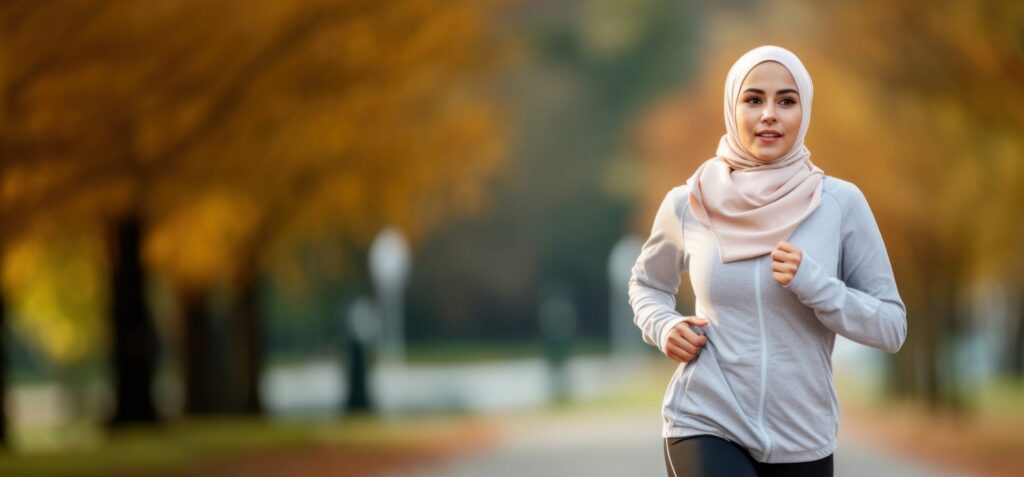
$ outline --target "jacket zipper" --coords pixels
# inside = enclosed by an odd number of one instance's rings
[[[772,449],[772,444],[764,425],[764,409],[766,393],[767,375],[767,354],[765,321],[762,307],[761,284],[761,260],[759,257],[755,262],[754,284],[760,335],[761,355],[761,383],[758,410],[758,422],[762,436],[766,444],[766,448],[764,460],[768,461],[770,457]]]

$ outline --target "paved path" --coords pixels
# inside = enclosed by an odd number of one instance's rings
[[[531,416],[516,419],[502,418],[506,428],[505,438],[494,449],[431,469],[399,475],[405,477],[469,477],[473,476],[504,477],[585,476],[589,477],[616,476],[662,476],[665,471],[659,447],[660,441],[656,437],[660,432],[658,416],[633,413],[617,413],[603,417],[593,414],[582,416],[574,412],[569,415]]]
[[[659,417],[631,411],[616,411],[601,415],[592,411],[582,412],[573,411],[562,415],[538,415],[516,418],[500,418],[506,430],[505,438],[495,447],[483,453],[464,457],[433,468],[395,475],[394,477],[474,477],[478,476],[501,477],[525,476],[538,477],[603,477],[664,476],[666,472],[660,447]],[[959,475],[913,462],[862,443],[845,441],[841,435],[840,450],[836,456],[836,477],[870,476],[875,477],[895,476],[906,477],[955,477]]]
[[[664,476],[665,471],[661,449],[659,408],[655,405],[651,411],[574,409],[565,412],[539,411],[550,399],[550,377],[544,361],[536,358],[510,361],[445,365],[379,366],[374,371],[371,384],[379,406],[387,413],[449,411],[455,410],[494,416],[505,434],[496,446],[484,452],[466,456],[434,468],[399,474],[393,477],[419,477],[522,476],[541,477]],[[282,414],[336,410],[344,393],[341,372],[336,363],[323,362],[280,370],[269,378],[267,393],[272,411]],[[836,461],[836,476],[907,477],[923,476],[956,477],[947,469],[938,469],[908,460],[841,431]],[[584,403],[603,395],[613,394],[633,385],[641,365],[599,358],[574,358],[569,365],[573,401]],[[843,353],[838,353],[837,367],[845,362]],[[860,357],[854,362],[869,362],[865,357]],[[668,375],[672,371],[666,367],[661,374]]]

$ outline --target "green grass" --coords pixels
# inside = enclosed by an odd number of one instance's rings
[[[450,341],[416,342],[408,344],[406,352],[408,362],[418,364],[440,364],[474,362],[498,361],[510,359],[543,358],[545,352],[544,343],[539,341],[523,341],[489,342],[462,340],[452,340]],[[609,348],[606,340],[596,339],[583,339],[572,342],[571,353],[575,356],[608,354]]]
[[[1009,418],[1024,419],[1024,381],[1019,379],[1003,378],[995,382],[990,386],[980,392],[974,401],[974,406],[983,414],[994,414]]]
[[[453,416],[409,417],[399,421],[359,416],[327,421],[278,422],[259,419],[229,419],[187,420],[155,427],[140,427],[108,433],[94,432],[94,438],[71,449],[36,453],[0,452],[0,475],[53,477],[60,476],[90,477],[129,473],[133,475],[173,475],[194,464],[213,458],[271,448],[279,449],[317,444],[329,444],[342,446],[386,448],[413,444],[414,438],[423,438],[464,420]]]
[[[0,455],[0,475],[79,476],[107,475],[126,471],[152,473],[171,472],[184,466],[215,455],[270,446],[293,446],[309,441],[309,432],[306,426],[290,424],[276,424],[258,421],[233,420],[186,421],[153,428],[142,427],[122,430],[106,435],[97,431],[91,441],[81,441],[75,448],[62,451],[21,454],[8,452]]]
[[[502,361],[513,359],[544,358],[545,352],[544,343],[538,340],[484,341],[466,339],[410,342],[406,346],[406,362],[410,364],[455,364]],[[305,363],[317,359],[341,360],[346,358],[339,353],[318,355],[298,354],[276,354],[268,357],[268,367],[283,366]],[[594,338],[573,340],[570,350],[572,356],[608,355],[610,351],[607,340]],[[338,353],[345,351],[338,349]]]

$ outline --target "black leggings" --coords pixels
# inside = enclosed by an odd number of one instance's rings
[[[701,435],[684,438],[666,438],[663,444],[667,468],[669,477],[762,477],[767,476],[806,477],[831,477],[833,473],[833,458],[832,454],[819,460],[809,462],[768,464],[755,461],[746,449],[737,444],[715,436]]]

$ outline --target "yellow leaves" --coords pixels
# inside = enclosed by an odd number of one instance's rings
[[[102,348],[106,338],[105,319],[107,302],[102,284],[105,268],[101,257],[104,251],[101,240],[87,230],[77,230],[76,233],[57,234],[52,231],[28,237],[9,248],[5,257],[3,272],[3,284],[9,300],[12,328],[20,335],[36,346],[58,365],[69,365]]]

